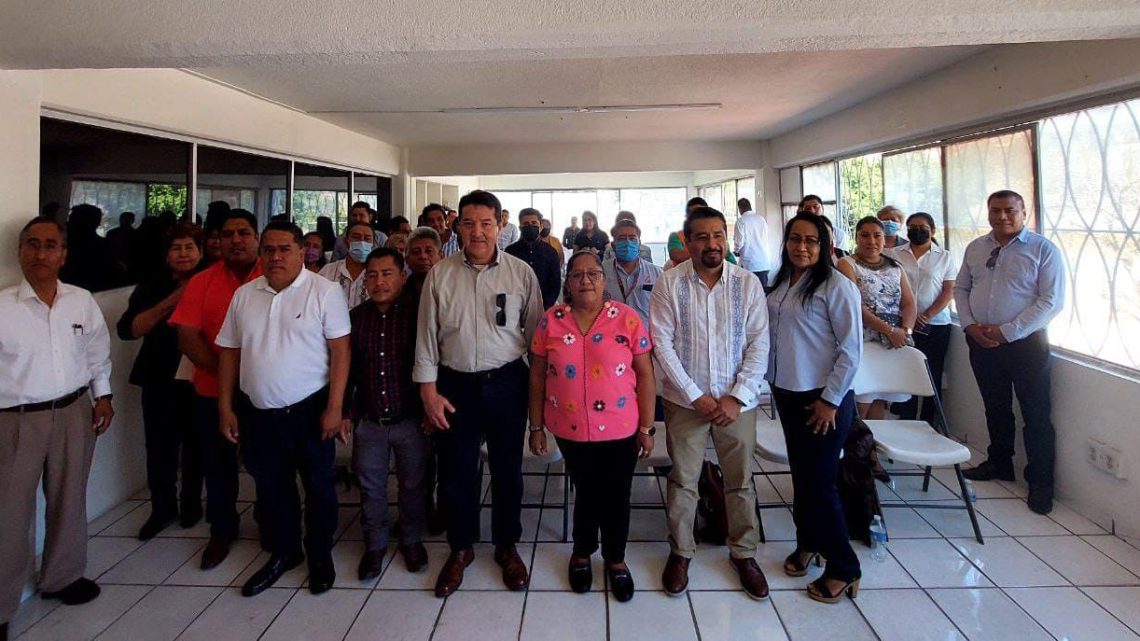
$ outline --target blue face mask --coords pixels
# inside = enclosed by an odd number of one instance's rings
[[[371,253],[373,246],[371,242],[363,241],[356,242],[350,242],[349,245],[348,254],[354,262],[363,263],[367,260],[367,256]]]
[[[884,235],[888,237],[897,236],[900,230],[900,225],[898,222],[891,220],[881,221],[884,231]]]
[[[639,249],[640,245],[638,240],[620,240],[614,242],[614,252],[617,259],[622,262],[631,262],[637,259],[639,255]]]

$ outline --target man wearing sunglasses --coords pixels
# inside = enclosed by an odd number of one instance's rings
[[[985,462],[963,473],[967,479],[1014,481],[1013,458],[1016,431],[1012,395],[1016,393],[1025,423],[1024,436],[1027,459],[1025,477],[1029,487],[1028,508],[1043,515],[1052,511],[1054,483],[1055,435],[1051,419],[1049,343],[1045,328],[1063,306],[1065,293],[1064,270],[1060,252],[1052,242],[1026,228],[1025,200],[1016,192],[1005,190],[990,194],[987,204],[991,233],[972,241],[965,250],[962,266],[955,283],[955,297],[960,322],[966,333],[971,365],[982,397],[991,441]]]
[[[529,371],[523,359],[543,309],[539,282],[529,264],[497,249],[501,203],[492,193],[476,190],[460,199],[458,229],[463,250],[441,261],[429,271],[420,300],[413,381],[419,383],[427,429],[437,433],[443,508],[448,517],[448,541],[452,552],[439,573],[435,591],[440,598],[451,594],[461,585],[465,569],[474,559],[472,545],[479,538],[480,492],[479,453],[481,441],[486,440],[492,481],[492,538],[505,585],[512,590],[524,590],[530,581],[527,570],[515,547],[521,536],[522,456],[528,405]]]

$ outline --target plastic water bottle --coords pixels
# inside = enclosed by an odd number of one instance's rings
[[[967,500],[971,503],[975,503],[977,499],[976,491],[971,481],[967,479],[964,479],[964,484],[966,495]]]
[[[875,515],[872,523],[870,527],[870,536],[872,545],[871,552],[871,556],[872,560],[878,563],[884,562],[887,557],[887,551],[886,547],[888,539],[887,532],[880,515]]]

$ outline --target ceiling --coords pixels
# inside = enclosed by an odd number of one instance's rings
[[[0,68],[180,67],[371,136],[402,145],[681,140],[754,140],[770,137],[852,105],[992,46],[1020,42],[1140,37],[1140,4],[1132,0],[808,0],[623,0],[569,0],[558,2],[420,0],[379,3],[368,0],[194,0],[0,0],[5,15],[20,18],[0,21]],[[720,110],[620,113],[325,113],[321,112],[410,112],[445,108],[614,106],[720,102]]]

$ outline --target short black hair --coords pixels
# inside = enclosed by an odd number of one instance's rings
[[[813,194],[808,194],[803,197],[799,204],[800,209],[808,200],[814,200],[818,202],[822,206],[824,203],[821,197],[817,195]]]
[[[997,199],[1001,199],[1012,198],[1019,202],[1023,210],[1025,209],[1025,202],[1023,197],[1018,192],[1006,189],[1007,190],[1000,190],[993,193],[988,196],[986,201],[987,207],[992,200]]]
[[[27,234],[33,226],[41,224],[48,224],[54,226],[59,232],[61,236],[63,247],[67,248],[67,233],[65,225],[63,224],[53,216],[39,215],[28,221],[22,228],[18,236],[18,242],[22,244]]]
[[[266,233],[272,231],[288,232],[292,235],[294,241],[299,248],[303,245],[303,233],[300,227],[290,221],[279,220],[268,223],[261,234],[263,242]]]
[[[502,210],[500,201],[493,193],[483,190],[475,190],[463,196],[459,201],[458,210],[460,219],[462,220],[464,208],[471,205],[484,206],[492,209],[497,221],[501,214]]]
[[[521,223],[521,219],[526,216],[536,216],[541,223],[543,217],[540,211],[531,207],[520,209],[518,214],[518,218]]]
[[[719,219],[727,232],[727,222],[725,217],[722,212],[707,206],[698,206],[686,218],[683,227],[683,233],[687,241],[690,238],[693,221],[697,220],[714,218]]]
[[[246,221],[256,234],[258,230],[258,222],[256,216],[251,212],[247,210],[239,208],[229,210],[226,214],[222,222],[218,227],[220,229],[227,222],[234,219],[240,219]]]
[[[740,198],[737,202],[737,206],[745,211],[753,209],[751,203],[748,198]]]
[[[373,260],[380,259],[386,257],[391,257],[394,261],[396,265],[401,272],[405,269],[405,261],[404,257],[397,249],[389,247],[381,247],[371,251],[367,257],[365,262],[366,270],[368,264]]]
[[[689,199],[686,204],[686,211],[696,206],[708,207],[707,201],[701,197],[697,196]]]
[[[124,221],[129,220],[132,224],[136,217],[135,213],[132,211],[125,211],[120,213],[119,217],[120,225],[121,226],[125,224]]]
[[[642,231],[635,221],[628,218],[623,218],[616,221],[610,231],[611,239],[617,236],[619,229],[626,228],[631,228],[635,230],[640,238]]]
[[[372,225],[366,222],[359,221],[348,224],[345,230],[344,234],[346,238],[352,229],[356,227],[364,227],[368,229],[370,233],[375,233],[375,231],[372,226]]]
[[[395,216],[390,219],[389,225],[389,229],[393,229],[397,227],[402,224],[409,224],[410,226],[410,221],[406,217],[402,216]]]
[[[369,211],[369,213],[373,213],[374,211],[370,204],[366,201],[360,200],[355,202],[350,206],[349,211],[358,208],[363,208]]]
[[[446,217],[446,210],[441,204],[437,203],[430,203],[422,209],[421,214],[425,219],[428,214],[433,211],[441,211]]]

